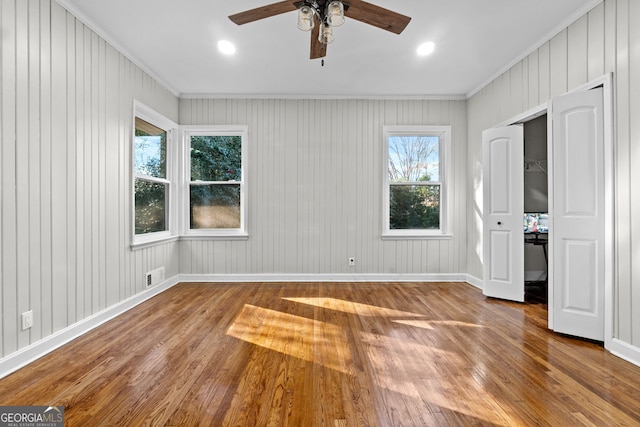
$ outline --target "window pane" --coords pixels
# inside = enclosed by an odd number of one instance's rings
[[[166,194],[167,190],[165,184],[149,182],[144,180],[136,179],[135,182],[135,234],[143,234],[162,231],[166,230],[165,218],[166,206]]]
[[[240,205],[240,185],[234,185],[221,184],[217,185],[194,185],[190,187],[190,221],[192,229],[221,228],[234,228],[236,229],[241,227]]]
[[[390,136],[388,139],[388,154],[389,162],[388,166],[389,182],[408,182],[431,181],[440,181],[439,173],[440,171],[440,143],[438,136],[426,136]]]
[[[145,175],[160,178],[166,178],[166,140],[167,132],[138,118],[134,120],[136,124],[134,146],[134,151],[135,173],[138,175]]]
[[[191,136],[191,181],[241,181],[241,159],[242,155],[241,144],[241,137],[236,135],[234,136]]]
[[[440,185],[390,185],[390,229],[440,229]]]

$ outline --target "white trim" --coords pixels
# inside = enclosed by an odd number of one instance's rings
[[[604,290],[605,294],[604,309],[604,316],[605,320],[604,331],[605,338],[604,347],[610,350],[613,343],[614,322],[615,310],[614,304],[615,268],[615,214],[614,210],[615,198],[615,176],[613,147],[615,142],[614,136],[613,115],[614,108],[613,97],[613,76],[611,72],[592,82],[594,88],[601,83],[603,87],[604,133],[604,170],[605,180],[604,184],[605,202],[605,243],[605,262],[604,271],[605,279]],[[640,366],[640,358],[636,358],[636,364]]]
[[[224,282],[283,282],[292,283],[299,282],[303,283],[312,282],[426,282],[466,282],[469,275],[463,274],[448,273],[440,274],[380,274],[376,273],[352,274],[298,274],[292,273],[290,274],[216,274],[182,274],[178,276],[180,282],[209,282],[213,283]]]
[[[35,343],[21,349],[0,360],[0,379],[60,347],[66,344],[149,299],[180,283],[177,275],[138,294],[97,313],[57,332]]]
[[[543,103],[512,118],[502,122],[492,127],[494,128],[503,127],[514,125],[523,124],[547,113],[549,109],[550,103],[549,101]]]
[[[622,341],[614,337],[605,348],[609,351],[616,356],[621,358],[635,365],[640,366],[640,347],[634,346],[628,343]]]
[[[137,250],[146,248],[154,246],[159,244],[173,242],[171,241],[176,241],[180,240],[180,236],[176,235],[168,235],[165,237],[158,237],[154,236],[154,238],[147,241],[140,241],[137,243],[130,245],[131,250]]]
[[[170,92],[178,98],[181,94],[156,73],[148,67],[99,25],[80,10],[68,0],[55,0],[59,5],[65,9],[83,23],[115,49],[123,55],[143,71],[166,88]]]
[[[465,98],[469,99],[503,74],[510,70],[514,66],[520,62],[564,30],[583,16],[591,11],[596,6],[605,0],[593,0],[578,9],[558,25],[551,31],[541,38],[528,49],[526,49],[486,80],[466,94]]]
[[[409,232],[405,234],[385,234],[381,235],[381,240],[449,240],[453,238],[453,234],[440,234],[436,233],[428,234],[419,234],[411,233],[411,230],[406,230]]]
[[[483,291],[484,283],[483,279],[479,278],[476,277],[470,274],[467,274],[466,277],[465,281],[471,285]]]
[[[462,101],[467,100],[467,96],[463,94],[427,95],[411,95],[407,94],[403,95],[398,94],[392,95],[384,95],[380,94],[376,95],[356,94],[291,94],[249,94],[227,93],[180,93],[180,99],[256,99],[260,100],[265,99],[272,100],[272,99],[295,100],[409,100],[422,101],[426,100],[445,101]]]

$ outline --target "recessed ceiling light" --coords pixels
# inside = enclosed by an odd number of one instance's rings
[[[231,55],[235,53],[236,52],[236,48],[234,44],[226,40],[222,40],[217,43],[218,48],[220,52],[226,55]]]
[[[435,43],[433,42],[425,42],[418,47],[416,53],[420,56],[426,56],[434,52],[435,47]]]

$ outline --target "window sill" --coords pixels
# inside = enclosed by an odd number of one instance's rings
[[[195,234],[187,234],[180,236],[180,240],[186,240],[184,241],[195,240],[249,240],[249,233],[239,232],[237,233],[215,233],[207,234],[209,233]]]
[[[382,240],[449,240],[453,238],[453,234],[382,234],[381,237]]]
[[[146,248],[178,240],[180,236],[174,235],[168,235],[170,236],[160,237],[139,242],[135,242],[130,245],[131,250],[137,250]]]

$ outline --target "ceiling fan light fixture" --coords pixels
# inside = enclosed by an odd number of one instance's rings
[[[326,45],[331,43],[335,40],[332,27],[328,22],[324,22],[321,27],[318,39],[322,44]]]
[[[299,8],[298,14],[298,21],[297,25],[300,30],[305,31],[309,31],[313,29],[315,24],[314,19],[314,9],[308,6],[304,5]]]
[[[342,2],[337,0],[330,2],[327,8],[327,19],[329,24],[334,27],[339,26],[343,24],[345,20],[344,15],[344,6]]]

